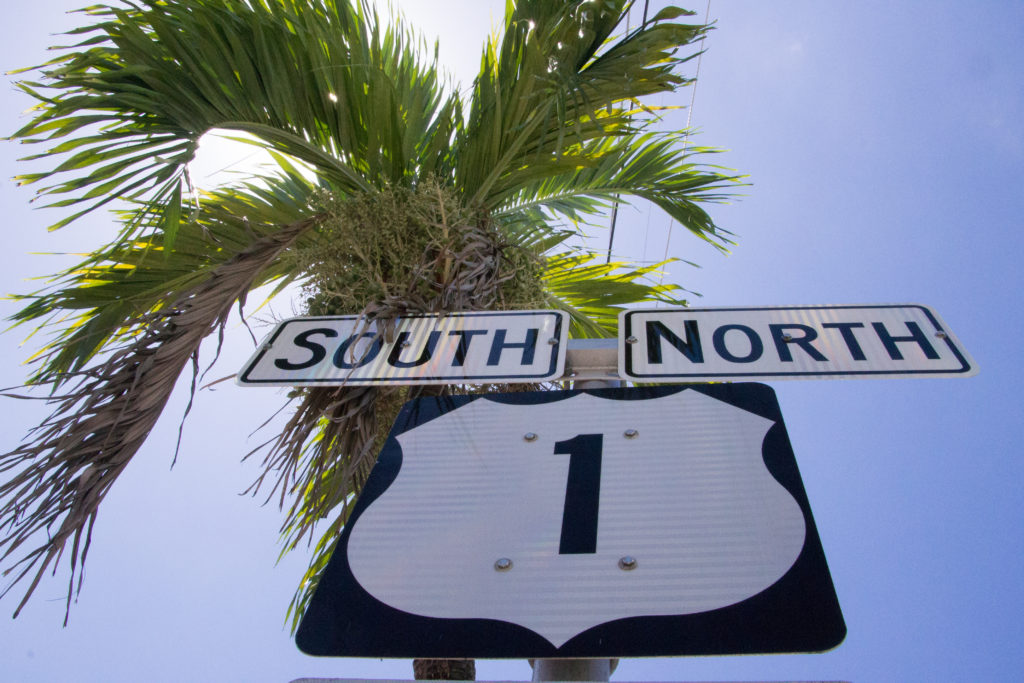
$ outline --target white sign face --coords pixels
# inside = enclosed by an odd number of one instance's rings
[[[410,316],[397,320],[393,339],[384,339],[375,326],[356,316],[297,317],[279,323],[238,375],[237,382],[244,386],[278,385],[415,384],[537,382],[558,379],[563,373],[568,331],[568,315],[560,311],[513,311],[505,312],[476,312]]]
[[[375,598],[401,611],[437,618],[488,618],[525,626],[557,647],[593,626],[625,617],[690,614],[718,609],[742,601],[773,585],[792,566],[804,545],[805,521],[796,500],[767,472],[760,449],[771,421],[700,393],[687,391],[644,401],[613,401],[582,393],[557,404],[505,405],[481,399],[397,436],[405,460],[396,480],[353,524],[347,555],[355,579]],[[582,500],[566,501],[575,487],[592,487],[592,520],[583,515],[567,521],[565,511],[587,506]],[[598,468],[598,477],[588,477],[573,460],[588,460]],[[622,557],[634,557],[637,567],[627,571],[618,566]],[[593,537],[577,539],[576,552],[565,552],[573,534]],[[495,566],[505,558],[512,564],[502,572]],[[587,529],[567,529],[567,522]]]
[[[297,630],[296,642],[305,653],[334,656],[433,657],[614,657],[819,651],[835,647],[845,635],[845,627],[774,394],[766,385],[734,383],[688,387],[669,386],[421,398],[405,404]]]
[[[832,378],[925,377],[968,377],[977,373],[976,364],[933,310],[919,305],[852,305],[705,309],[637,309],[620,312],[619,373],[623,378],[647,382]]]

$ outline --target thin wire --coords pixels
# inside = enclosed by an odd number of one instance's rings
[[[619,195],[617,195],[613,203],[610,225],[610,229],[609,240],[606,259],[606,265],[610,263],[616,226],[619,206]],[[632,5],[627,9],[626,26],[626,34],[629,34],[631,27],[631,13]],[[646,24],[647,11],[649,0],[645,0],[645,3],[642,26]]]
[[[701,38],[700,43],[701,49],[698,54],[698,58],[689,108],[687,114],[687,118],[682,147],[682,152],[684,155],[688,142],[691,120],[697,89],[703,52],[703,48],[706,37],[706,32]],[[674,223],[674,219],[670,219],[668,234],[666,240],[666,245],[662,262],[668,259],[669,248],[672,235],[672,228]],[[704,22],[704,26],[708,25],[711,0],[707,0]],[[665,272],[663,267],[661,271],[659,279],[659,286],[663,281]]]
[[[612,248],[617,220],[619,205],[618,194],[615,199],[612,208],[609,241],[606,258],[606,265],[610,263]]]
[[[647,256],[649,236],[650,234],[651,219],[653,212],[650,206],[648,208],[645,226],[643,246],[641,261],[641,263],[647,263]]]

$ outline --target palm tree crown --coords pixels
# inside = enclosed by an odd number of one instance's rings
[[[658,267],[599,262],[586,250],[567,246],[577,227],[622,197],[651,201],[700,238],[723,249],[730,241],[699,204],[720,200],[736,178],[693,160],[706,149],[686,148],[680,131],[657,131],[658,114],[641,99],[685,86],[678,67],[694,55],[679,50],[703,36],[707,27],[679,22],[688,13],[671,6],[632,30],[624,27],[630,0],[509,0],[501,31],[486,43],[469,99],[445,85],[425,46],[397,16],[382,20],[366,0],[138,0],[82,10],[92,23],[72,33],[79,41],[17,85],[37,100],[31,120],[12,138],[40,145],[47,170],[18,177],[54,206],[71,209],[54,229],[107,204],[116,209],[118,230],[111,240],[24,301],[14,321],[45,328],[50,339],[34,360],[29,386],[49,386],[53,412],[22,446],[0,457],[0,470],[14,473],[0,488],[0,551],[14,582],[29,582],[18,611],[66,550],[72,572],[67,603],[81,586],[81,572],[99,503],[155,425],[177,377],[191,365],[195,392],[199,346],[255,288],[272,283],[274,296],[293,283],[302,286],[302,306],[310,313],[360,313],[379,326],[408,313],[554,306],[570,312],[575,336],[611,335],[619,307],[638,301],[680,303],[675,285],[655,285],[644,278]],[[283,531],[285,551],[312,537],[315,522],[330,518],[292,608],[298,617],[373,461],[380,430],[409,390],[323,386],[290,394],[296,405],[283,431],[260,449],[266,473],[256,483],[287,508]],[[198,192],[188,174],[201,137],[211,131],[231,131],[270,151],[277,170],[212,192]]]

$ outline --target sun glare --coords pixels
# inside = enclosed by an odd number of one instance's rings
[[[189,171],[193,185],[198,190],[209,191],[247,177],[271,174],[278,166],[271,155],[263,148],[245,140],[256,141],[255,137],[242,132],[226,130],[213,130],[201,137],[195,158],[189,165]],[[294,166],[303,169],[304,163],[293,159]]]

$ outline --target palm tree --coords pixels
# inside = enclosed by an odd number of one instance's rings
[[[701,38],[707,27],[680,23],[685,11],[668,7],[638,27],[625,29],[629,0],[509,0],[501,32],[486,43],[469,99],[445,85],[427,48],[397,16],[382,20],[366,0],[125,0],[123,5],[96,5],[81,11],[92,23],[71,33],[80,40],[17,85],[38,101],[30,122],[11,137],[41,146],[46,170],[20,176],[54,206],[72,209],[52,229],[109,204],[119,225],[115,237],[24,300],[14,322],[43,328],[50,338],[35,358],[27,386],[48,389],[53,411],[23,445],[0,457],[0,470],[11,475],[0,487],[0,551],[12,586],[27,583],[18,614],[47,571],[65,557],[70,564],[67,610],[77,592],[99,504],[151,431],[178,376],[190,368],[195,392],[201,341],[214,333],[222,340],[228,315],[256,288],[273,285],[271,296],[301,291],[301,306],[311,314],[358,313],[383,328],[397,317],[416,312],[554,307],[570,311],[574,336],[612,335],[619,307],[636,301],[682,303],[677,285],[656,285],[648,278],[660,265],[603,264],[592,252],[571,244],[580,226],[601,217],[617,198],[639,198],[655,204],[701,239],[724,249],[730,240],[698,204],[720,200],[735,177],[693,160],[706,149],[686,148],[681,131],[657,132],[658,114],[641,99],[685,86],[678,67],[694,55],[679,50]],[[293,620],[299,617],[367,474],[389,419],[410,390],[336,386],[295,391],[288,397],[296,404],[284,430],[250,455],[263,456],[264,473],[251,489],[276,497],[286,512],[282,530],[284,551],[314,541],[313,558],[290,609]],[[200,193],[191,184],[188,171],[202,135],[230,131],[271,152],[276,170],[214,191]]]

